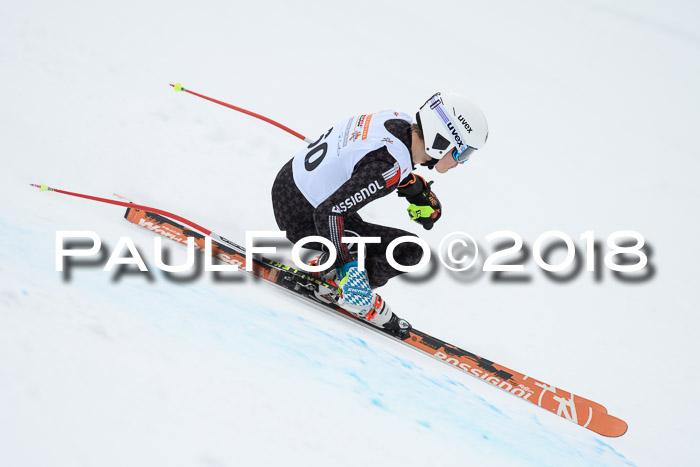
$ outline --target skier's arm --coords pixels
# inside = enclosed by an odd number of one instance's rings
[[[400,170],[398,164],[388,153],[387,149],[382,148],[365,156],[355,167],[351,178],[317,207],[314,213],[314,220],[318,235],[330,239],[339,253],[334,267],[339,267],[353,260],[349,252],[347,244],[341,242],[342,237],[345,236],[345,220],[347,216],[357,211],[369,203],[390,193],[396,189],[398,178],[395,174]]]
[[[435,194],[431,189],[432,182],[426,182],[424,178],[418,175],[412,173],[402,181],[397,190],[399,196],[405,197],[410,204],[408,211],[411,219],[422,225],[426,230],[430,230],[434,224],[441,216],[441,204]]]

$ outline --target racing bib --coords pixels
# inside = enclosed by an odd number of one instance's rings
[[[392,185],[402,179],[412,171],[411,157],[408,148],[385,128],[384,123],[391,119],[401,119],[411,123],[411,116],[389,110],[371,114],[365,114],[354,116],[335,125],[316,141],[296,154],[293,161],[293,173],[295,184],[306,198],[315,208],[351,178],[355,165],[370,152],[385,146],[396,161],[394,168],[383,174],[385,181],[390,181]]]

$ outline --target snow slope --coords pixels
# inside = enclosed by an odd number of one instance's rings
[[[632,465],[609,442],[527,404],[353,324],[296,302],[288,295],[259,283],[172,285],[157,273],[151,285],[144,278],[127,277],[111,284],[111,274],[75,269],[70,283],[64,283],[51,268],[53,257],[50,225],[68,223],[80,228],[93,222],[69,209],[61,209],[37,222],[36,215],[3,208],[2,236],[10,240],[10,254],[3,254],[3,266],[26,264],[20,273],[6,277],[0,354],[7,356],[2,363],[3,412],[2,453],[7,465],[274,465],[288,462],[294,465],[353,465],[367,463],[456,465],[466,460],[484,465],[588,465],[591,461],[606,465]],[[106,242],[116,243],[116,231],[129,229],[115,211],[114,220],[101,220]],[[134,230],[128,233],[148,245],[151,234]],[[91,218],[105,214],[103,207],[85,207]],[[41,210],[42,200],[30,203]],[[23,248],[27,241],[37,248]]]
[[[694,459],[698,357],[697,216],[699,149],[694,133],[700,121],[698,6],[692,2],[608,1],[472,2],[392,3],[382,2],[327,3],[149,2],[0,3],[0,158],[0,229],[4,243],[0,257],[0,461],[4,465],[302,465],[375,463],[419,465],[690,465]],[[56,230],[94,230],[112,248],[121,236],[131,236],[152,266],[152,235],[122,220],[123,209],[29,189],[30,182],[107,197],[115,193],[186,216],[235,240],[248,230],[276,229],[268,195],[276,170],[301,146],[298,140],[258,121],[188,95],[174,94],[167,83],[178,81],[192,89],[270,116],[312,137],[345,116],[388,108],[411,112],[438,88],[470,94],[485,110],[491,129],[485,153],[443,177],[429,172],[446,213],[433,231],[423,232],[406,221],[404,201],[390,196],[363,210],[366,220],[400,226],[419,234],[435,248],[446,233],[465,229],[487,248],[486,234],[503,228],[518,232],[530,247],[539,234],[554,229],[565,231],[581,246],[579,234],[592,229],[602,241],[614,230],[639,230],[652,247],[653,278],[639,283],[624,283],[605,270],[600,281],[585,270],[566,283],[553,282],[527,261],[528,283],[498,283],[488,275],[449,274],[440,266],[428,275],[397,280],[383,288],[383,296],[417,327],[472,351],[599,402],[631,425],[622,439],[604,439],[354,325],[303,306],[282,293],[246,278],[219,284],[206,277],[177,286],[158,273],[115,277],[96,268],[75,269],[69,282],[53,269]]]

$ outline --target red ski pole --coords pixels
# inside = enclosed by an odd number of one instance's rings
[[[184,88],[179,82],[175,84],[170,84],[176,92],[183,91],[226,107],[262,120],[275,126],[285,131],[310,144],[314,142],[310,139],[284,125],[281,124],[269,118],[253,112],[204,95]]]
[[[211,236],[217,240],[221,238],[220,236],[208,229],[180,216],[160,209],[127,202],[112,200],[79,193],[71,192],[58,189],[42,184],[31,184],[29,185],[40,189],[40,191],[51,191],[67,195],[91,200],[114,205],[141,210],[162,215],[181,222],[199,231],[205,235]]]
[[[156,208],[128,202],[119,201],[73,192],[63,190],[50,187],[45,184],[36,184],[30,183],[30,186],[38,188],[41,192],[48,191],[95,201],[134,209],[151,213],[159,214],[168,218],[181,222],[220,243],[230,246],[241,255],[247,257],[246,248],[236,244],[214,232],[190,220],[167,211]],[[271,260],[265,260],[267,265],[277,269],[295,274],[296,269],[294,269]],[[337,287],[324,281],[316,281],[317,284],[322,285],[330,290],[332,290]],[[254,267],[252,262],[246,262],[246,271],[254,271]],[[251,264],[250,270],[248,264]]]

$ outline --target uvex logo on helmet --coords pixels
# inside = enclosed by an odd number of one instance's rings
[[[458,119],[463,125],[468,133],[470,133],[472,132],[472,128],[471,127],[463,116],[460,114],[458,118]]]
[[[452,122],[451,121],[447,123],[448,130],[449,129],[450,130],[453,137],[458,146],[462,147],[466,145],[463,143],[459,134]]]

